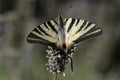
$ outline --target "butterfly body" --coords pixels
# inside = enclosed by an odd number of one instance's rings
[[[88,21],[82,19],[72,18],[63,18],[62,15],[58,15],[58,17],[57,18],[44,23],[38,26],[28,35],[27,40],[30,43],[41,43],[50,46],[49,50],[48,51],[48,55],[46,55],[51,57],[47,57],[49,61],[52,56],[52,63],[51,61],[49,62],[48,60],[48,65],[49,70],[53,70],[51,71],[57,73],[61,72],[60,73],[64,72],[65,67],[64,69],[66,63],[67,63],[69,59],[71,64],[71,68],[73,71],[72,55],[74,52],[75,47],[77,47],[77,44],[81,41],[82,41],[91,37],[97,36],[103,33],[100,27],[95,24]],[[57,65],[53,63],[55,63],[56,61]],[[55,57],[55,61],[54,59]],[[55,71],[54,69],[55,67]],[[55,66],[52,66],[53,65]]]

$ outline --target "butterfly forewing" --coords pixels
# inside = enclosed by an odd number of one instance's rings
[[[67,32],[69,36],[68,38],[70,38],[68,40],[69,44],[76,43],[77,43],[88,38],[96,36],[101,34],[102,32],[101,28],[99,27],[95,24],[88,21],[82,20],[82,19],[68,18],[67,20],[66,18],[66,22],[65,27],[67,28]]]
[[[77,43],[88,38],[96,36],[101,34],[102,32],[101,28],[99,27],[95,24],[88,21],[82,19],[72,18],[64,18],[63,21],[64,25],[61,25],[61,27],[58,21],[58,19],[52,20],[51,20],[36,27],[28,36],[27,41],[31,43],[41,43],[49,45],[55,44],[54,45],[58,46],[59,43],[61,45],[60,39],[61,40],[63,39],[63,37],[62,36],[67,36],[69,37],[65,37],[66,41],[67,40],[66,42],[70,45],[76,43]],[[60,31],[61,28],[64,28],[63,31]],[[62,34],[63,35],[61,36],[61,35],[58,34]],[[65,33],[64,31],[65,28]]]
[[[58,27],[57,24],[55,20],[51,20],[38,26],[28,35],[27,40],[28,42],[33,43],[41,43],[49,45],[53,44],[57,44],[56,43],[58,40],[57,33],[58,35],[57,30]]]

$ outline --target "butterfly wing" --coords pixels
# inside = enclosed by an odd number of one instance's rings
[[[72,45],[77,43],[83,40],[87,39],[91,37],[97,36],[101,34],[102,34],[102,32],[101,28],[96,25],[97,24],[91,23],[88,21],[86,21],[81,19],[71,18],[64,18],[64,27],[66,31],[67,29],[67,32],[63,35],[68,35],[67,43],[70,45],[72,44]],[[58,28],[58,24],[56,20],[51,20],[38,26],[28,35],[27,40],[28,42],[33,43],[42,43],[48,45],[56,45],[60,43],[58,35],[59,30]]]
[[[58,29],[57,24],[58,23],[54,20],[51,20],[38,26],[28,35],[27,40],[29,43],[40,43],[48,45],[53,45],[57,43],[58,39],[57,35],[58,33],[57,29],[58,31],[57,27]]]
[[[69,38],[68,40],[69,44],[76,43],[77,43],[83,40],[93,37],[97,36],[101,34],[102,34],[102,29],[98,26],[95,24],[88,21],[83,20],[81,19],[70,18],[66,19],[66,24],[65,25],[67,29],[67,32],[69,35],[68,39]]]

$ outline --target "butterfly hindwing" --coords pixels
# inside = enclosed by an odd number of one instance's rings
[[[57,27],[58,29],[57,24],[55,20],[51,20],[38,26],[28,35],[27,40],[29,43],[41,43],[49,45],[54,44],[56,43],[58,39],[57,36],[58,32],[57,34]]]

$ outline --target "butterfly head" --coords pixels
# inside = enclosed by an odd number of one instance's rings
[[[62,28],[64,24],[64,20],[61,14],[59,14],[58,17],[58,26],[59,24]]]

